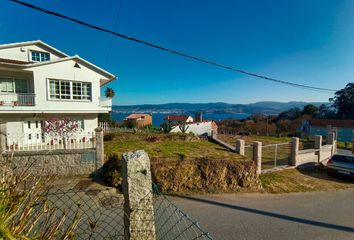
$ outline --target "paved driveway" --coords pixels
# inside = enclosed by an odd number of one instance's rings
[[[229,194],[191,197],[172,197],[171,199],[182,209],[201,224],[215,239],[250,239],[254,240],[269,239],[284,239],[288,240],[295,239],[297,240],[304,239],[308,240],[317,239],[325,240],[330,239],[337,240],[354,239],[354,189],[329,192],[273,195],[267,194]]]

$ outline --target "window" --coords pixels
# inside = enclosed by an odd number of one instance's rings
[[[28,93],[28,84],[27,80],[23,79],[9,78],[4,77],[0,77],[0,92],[17,93]]]
[[[92,96],[92,88],[91,83],[85,82],[76,82],[61,80],[49,80],[49,91],[50,99],[63,99],[84,100],[90,100],[92,99],[91,94]]]
[[[32,61],[39,62],[49,61],[50,60],[50,56],[49,53],[45,52],[33,51],[31,51],[31,57]]]
[[[78,100],[91,100],[91,83],[83,82],[73,82],[73,99]]]
[[[57,80],[50,80],[49,84],[50,88],[50,99],[70,99],[70,83],[69,81]]]

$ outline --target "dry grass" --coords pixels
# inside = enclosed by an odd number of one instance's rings
[[[47,190],[46,185],[52,179],[49,177],[43,178],[34,176],[27,171],[30,166],[22,172],[15,175],[11,166],[11,159],[0,158],[0,239],[21,239],[25,240],[30,239],[46,239],[50,240],[55,239],[74,239],[74,231],[79,221],[79,211],[73,221],[68,227],[64,227],[64,223],[66,219],[65,214],[60,215],[56,214],[56,209],[51,208],[44,197]]]
[[[313,168],[315,169],[307,170],[289,169],[271,173],[262,174],[260,178],[264,191],[271,193],[283,193],[300,192],[323,191],[343,189],[350,188],[354,187],[354,181],[349,179],[339,178],[335,178],[327,176],[325,169],[321,168]]]
[[[105,141],[105,151],[106,155],[116,154],[116,155],[120,156],[125,152],[134,151],[144,149],[148,154],[152,161],[159,161],[165,159],[173,159],[177,160],[184,159],[193,159],[207,157],[213,157],[221,159],[238,160],[245,160],[245,158],[237,154],[233,153],[218,145],[205,140],[201,140],[194,136],[183,134],[170,134],[148,133],[116,133],[113,141]]]

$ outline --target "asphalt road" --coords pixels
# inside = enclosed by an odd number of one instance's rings
[[[171,200],[178,206],[193,218],[199,222],[201,226],[209,232],[214,239],[248,239],[252,240],[273,239],[284,239],[289,240],[294,239],[298,240],[303,239],[310,240],[314,239],[327,240],[331,239],[336,240],[354,239],[354,189],[336,191],[311,193],[270,195],[272,194],[231,194],[185,197],[172,197]]]

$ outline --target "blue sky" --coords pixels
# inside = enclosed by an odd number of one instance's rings
[[[77,0],[73,1],[65,0],[25,0],[28,2],[107,28],[138,38],[238,68],[297,83],[337,89],[343,88],[347,83],[354,81],[354,0],[302,0],[294,1],[270,0],[266,1],[246,0],[215,1],[201,0],[144,0]],[[228,71],[177,56],[121,39],[60,19],[31,10],[5,0],[0,0],[0,43],[16,42],[40,39],[71,55],[76,54],[117,75],[119,79],[109,85],[117,91],[113,102],[119,105],[178,102],[213,102],[246,103],[269,100],[280,101],[326,101],[334,94],[327,94],[289,87]]]

